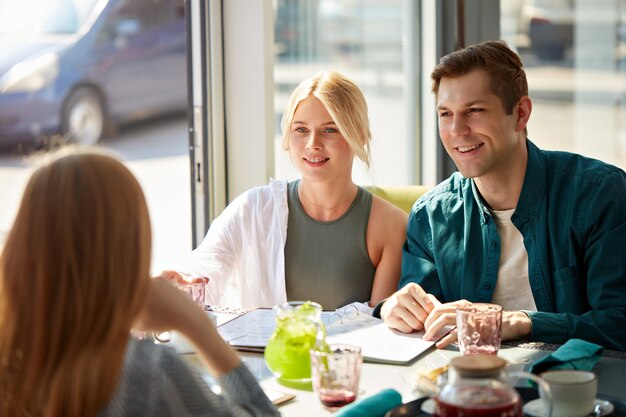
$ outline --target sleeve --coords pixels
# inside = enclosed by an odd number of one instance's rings
[[[580,214],[584,216],[584,247],[582,248],[586,278],[586,297],[591,309],[583,314],[536,312],[527,312],[532,322],[531,340],[555,343],[563,343],[571,338],[581,338],[601,345],[610,349],[626,351],[626,173],[617,169],[607,174],[599,183],[590,196],[587,211]]]
[[[244,207],[245,198],[243,194],[230,204],[226,208],[212,223],[205,237],[198,247],[190,254],[180,271],[195,276],[204,276],[209,277],[209,283],[207,287],[207,300],[212,304],[218,303],[228,284],[228,280],[232,275],[241,257],[242,213]]]
[[[164,385],[160,396],[164,406],[158,411],[164,416],[171,416],[240,417],[263,416],[279,416],[280,414],[266,396],[257,382],[243,363],[239,366],[220,378],[219,382],[222,390],[222,396],[214,393],[196,370],[191,368],[173,353],[169,353],[162,369],[164,373],[163,377]]]
[[[415,283],[419,285],[427,292],[432,294],[436,297],[441,300],[443,296],[436,265],[435,259],[433,255],[433,245],[432,230],[429,224],[427,210],[424,206],[414,208],[410,215],[407,226],[407,239],[403,247],[401,276],[398,288],[401,288],[410,283]]]

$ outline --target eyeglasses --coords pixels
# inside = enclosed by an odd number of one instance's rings
[[[354,321],[358,319],[361,313],[355,305],[350,304],[343,307],[338,308],[333,312],[328,315],[324,323],[327,328],[338,325],[343,325]]]

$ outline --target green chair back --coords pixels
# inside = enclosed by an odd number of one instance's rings
[[[410,213],[412,207],[416,200],[427,191],[431,189],[431,187],[422,185],[398,186],[375,186],[365,186],[365,188],[373,194],[378,196],[385,200],[390,202],[400,208],[407,213]]]

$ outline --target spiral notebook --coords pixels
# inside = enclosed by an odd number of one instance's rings
[[[322,320],[326,326],[327,342],[331,344],[343,343],[361,346],[365,362],[397,364],[407,364],[434,345],[434,343],[450,331],[449,327],[444,329],[437,335],[436,340],[430,341],[423,340],[423,332],[416,332],[408,334],[389,329],[381,320],[355,308],[346,306],[336,311],[322,311]],[[275,328],[274,313],[272,309],[266,308],[257,308],[219,326],[218,330],[224,340],[237,350],[259,352],[263,352]]]

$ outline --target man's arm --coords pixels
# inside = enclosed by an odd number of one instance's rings
[[[569,275],[551,276],[555,286],[566,285],[575,288],[576,283],[580,283],[579,291],[583,291],[591,309],[581,314],[570,312],[553,313],[543,312],[528,312],[532,324],[531,340],[555,343],[562,343],[571,338],[579,338],[591,341],[610,349],[626,351],[626,175],[623,171],[616,169],[606,174],[604,178],[595,185],[594,190],[588,197],[589,204],[584,215],[583,247],[579,249],[582,253],[583,264],[578,266],[583,270],[571,269]]]
[[[432,310],[424,324],[426,331],[424,335],[424,340],[429,340],[437,334],[444,326],[456,326],[456,310],[458,306],[470,304],[466,299],[439,305]],[[501,340],[521,340],[528,339],[531,332],[531,321],[529,317],[526,313],[519,311],[503,311],[501,333]],[[444,348],[450,344],[457,341],[457,332],[454,328],[450,333],[436,343],[436,348]]]

